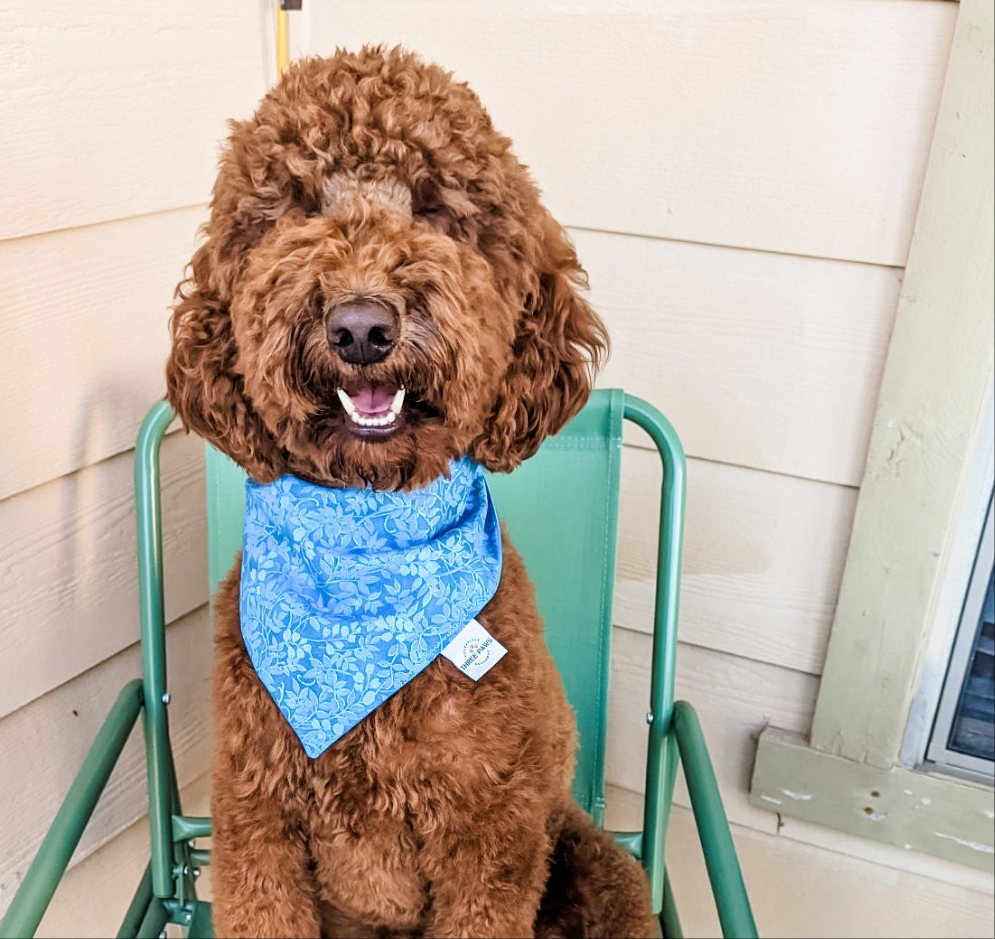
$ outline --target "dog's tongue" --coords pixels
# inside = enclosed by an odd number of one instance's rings
[[[358,411],[365,415],[380,415],[389,411],[397,388],[386,385],[371,385],[350,390],[349,394]]]

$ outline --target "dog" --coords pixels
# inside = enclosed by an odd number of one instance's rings
[[[405,49],[377,46],[294,63],[246,121],[234,122],[221,154],[208,220],[173,309],[166,395],[186,425],[240,464],[249,474],[245,548],[215,599],[213,814],[214,925],[219,937],[428,936],[438,937],[649,936],[657,932],[643,869],[592,823],[570,795],[577,736],[522,560],[494,520],[481,470],[511,471],[582,409],[609,343],[604,325],[581,295],[587,280],[565,231],[542,206],[536,186],[469,86]],[[483,631],[462,649],[501,659],[475,681],[438,649],[468,619]],[[448,577],[457,587],[414,610],[414,598]],[[428,534],[409,535],[426,514],[425,498],[444,513]],[[379,568],[384,541],[405,555],[388,576]]]

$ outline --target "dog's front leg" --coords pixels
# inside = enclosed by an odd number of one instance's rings
[[[219,937],[302,939],[320,936],[318,905],[310,854],[301,832],[300,800],[295,798],[308,760],[249,662],[241,636],[238,615],[238,563],[216,597],[216,659],[213,677],[214,739],[212,802],[212,875],[214,932]]]
[[[545,887],[551,843],[542,821],[510,825],[506,809],[476,816],[465,829],[455,831],[433,843],[423,863],[431,885],[431,916],[426,935],[446,939],[453,937],[474,937],[480,939],[507,937],[526,939],[534,935],[536,916]]]
[[[225,810],[226,793],[214,798],[212,846],[213,913],[215,933],[218,937],[252,937],[256,939],[318,939],[320,927],[314,880],[305,846],[301,838],[288,832],[276,807],[240,804],[234,812]]]

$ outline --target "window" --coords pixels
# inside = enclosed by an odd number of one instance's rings
[[[926,756],[938,768],[992,779],[995,766],[995,595],[993,521],[993,508],[990,500],[980,545],[971,576]]]

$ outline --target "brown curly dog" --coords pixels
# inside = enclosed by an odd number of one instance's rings
[[[577,292],[586,279],[565,233],[541,205],[536,187],[467,85],[401,49],[370,48],[294,64],[249,120],[234,123],[222,155],[208,222],[172,319],[173,348],[167,367],[168,396],[187,426],[236,460],[261,485],[288,474],[322,486],[410,491],[446,475],[450,460],[466,456],[492,471],[511,471],[582,408],[591,388],[591,372],[608,348],[604,326]],[[521,559],[505,538],[501,584],[478,618],[509,653],[476,684],[441,656],[314,760],[307,756],[250,662],[239,623],[239,564],[232,570],[218,598],[214,690],[216,749],[213,772],[214,917],[218,936],[650,936],[656,932],[642,868],[593,825],[571,797],[576,732]]]

